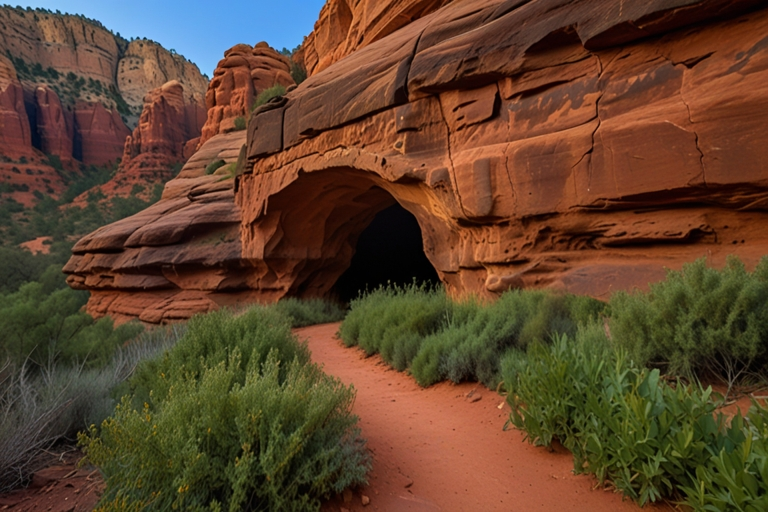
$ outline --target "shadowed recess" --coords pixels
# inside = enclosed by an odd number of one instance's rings
[[[400,285],[410,284],[414,281],[434,285],[440,282],[439,277],[424,253],[421,230],[415,217],[399,204],[394,204],[378,213],[368,227],[360,234],[350,266],[340,277],[334,286],[332,293],[345,303],[353,299],[363,291],[390,283]]]

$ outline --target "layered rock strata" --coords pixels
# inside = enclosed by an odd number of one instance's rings
[[[738,254],[751,266],[768,251],[768,175],[765,119],[768,107],[768,9],[751,0],[685,0],[627,3],[616,0],[480,0],[452,3],[360,49],[316,74],[282,98],[258,109],[248,123],[247,160],[234,186],[239,213],[239,236],[231,241],[233,248],[205,265],[189,261],[177,266],[189,246],[181,239],[154,247],[133,237],[141,218],[103,228],[80,242],[68,267],[70,282],[93,292],[89,311],[109,314],[109,307],[99,307],[109,295],[115,303],[131,301],[133,288],[118,280],[153,275],[148,269],[218,269],[216,284],[176,280],[174,294],[191,290],[216,302],[326,295],[350,263],[359,234],[379,211],[397,201],[418,219],[425,252],[451,294],[493,297],[513,287],[547,287],[600,297],[663,278],[665,270],[703,256],[719,266],[728,254]],[[122,262],[139,260],[136,251],[161,252],[143,267]],[[157,301],[151,311],[180,311]],[[154,313],[149,320],[167,320],[181,315]],[[159,226],[163,213],[151,212]],[[141,315],[122,308],[124,317]]]
[[[200,146],[216,134],[236,131],[235,119],[242,118],[243,123],[250,115],[252,106],[259,93],[276,85],[287,87],[293,85],[294,81],[290,74],[290,60],[277,52],[262,41],[254,47],[244,44],[239,44],[226,51],[223,59],[218,64],[205,96],[205,103],[207,111],[207,119],[202,131]]]
[[[123,154],[126,138],[139,120],[145,94],[175,79],[184,89],[185,103],[203,106],[208,81],[191,62],[147,39],[128,41],[110,32],[99,23],[80,16],[55,14],[43,9],[32,10],[2,6],[0,12],[0,120],[0,179],[13,186],[12,198],[27,203],[37,193],[56,194],[65,188],[63,179],[45,155],[55,155],[70,172],[76,170],[79,164],[100,165],[116,162]],[[15,180],[13,167],[25,172],[28,167],[33,173],[42,172],[41,181]]]
[[[138,214],[101,228],[80,240],[73,248],[74,255],[63,270],[70,275],[66,281],[74,288],[92,291],[86,311],[97,317],[109,315],[118,322],[136,318],[151,324],[186,319],[194,314],[252,299],[244,280],[246,275],[241,258],[239,233],[240,211],[234,204],[232,165],[236,163],[246,139],[245,131],[215,135],[186,163],[178,177],[166,184],[161,201]],[[206,166],[217,159],[226,163],[217,174],[206,175]]]
[[[169,82],[147,94],[144,99],[144,107],[137,127],[125,140],[121,163],[114,177],[108,182],[98,187],[105,196],[109,197],[130,195],[135,186],[142,187],[148,195],[153,184],[163,184],[172,178],[174,166],[184,163],[190,156],[188,148],[189,143],[197,144],[206,115],[202,104],[185,94],[183,86],[176,80]],[[77,199],[84,202],[89,192]]]
[[[323,5],[313,31],[307,36],[299,49],[292,58],[304,68],[310,76],[321,71],[350,54],[397,31],[410,23],[427,15],[450,3],[453,0],[408,0],[386,1],[365,0],[354,2],[347,0],[329,0]]]

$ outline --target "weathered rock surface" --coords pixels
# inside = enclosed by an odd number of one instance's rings
[[[36,128],[40,149],[44,153],[52,155],[58,155],[63,162],[68,162],[72,160],[74,147],[74,118],[71,112],[64,109],[57,94],[49,86],[38,86],[34,92],[34,101],[36,112]]]
[[[22,87],[12,63],[4,56],[0,54],[0,154],[14,157],[26,154],[24,150],[30,137],[30,128],[24,105],[24,96]]]
[[[32,172],[43,171],[46,175],[44,185],[15,181],[12,175],[4,171],[6,161],[0,161],[0,173],[18,189],[12,197],[25,203],[36,192],[50,193],[64,189],[63,180],[46,161],[45,154],[57,155],[67,168],[76,169],[78,161],[87,165],[100,165],[115,161],[122,156],[126,139],[137,122],[143,106],[143,98],[150,91],[174,79],[184,87],[185,102],[202,106],[208,81],[193,63],[145,38],[129,42],[105,29],[100,23],[78,16],[54,14],[44,10],[31,10],[2,6],[0,10],[0,95],[0,116],[3,124],[0,133],[0,156],[18,163],[21,157],[37,160],[39,164]],[[27,192],[23,187],[34,187]]]
[[[354,2],[347,0],[329,0],[322,8],[312,33],[308,35],[297,52],[293,55],[293,59],[305,68],[309,76],[319,72],[357,50],[389,35],[410,23],[431,13],[452,2],[454,0],[395,0],[385,1],[365,0]]]
[[[87,309],[94,316],[110,315],[118,321],[134,318],[153,323],[190,318],[196,312],[206,311],[247,299],[252,294],[244,284],[246,273],[242,268],[239,233],[240,212],[234,203],[232,165],[236,163],[246,138],[244,130],[214,136],[186,163],[178,177],[167,183],[160,201],[138,214],[104,227],[80,240],[73,249],[74,255],[63,270],[69,274],[68,283],[74,288],[92,290]],[[220,159],[227,163],[218,174],[206,175],[205,168],[211,162]]]
[[[377,212],[396,201],[413,214],[420,224],[426,255],[451,293],[493,296],[515,287],[547,287],[600,297],[662,278],[665,270],[703,256],[719,266],[728,254],[738,254],[750,266],[768,251],[768,147],[765,143],[768,103],[768,9],[756,0],[659,0],[629,4],[616,0],[482,0],[452,3],[351,54],[314,75],[286,96],[257,110],[249,122],[246,171],[235,180],[236,202],[240,209],[239,236],[218,258],[221,282],[238,283],[221,289],[207,283],[207,297],[219,304],[222,292],[266,301],[286,295],[315,296],[326,294],[350,263],[357,238]],[[91,312],[110,312],[97,306],[108,293],[116,301],[131,301],[130,288],[114,279],[107,285],[99,281],[101,275],[135,275],[122,270],[122,260],[136,245],[116,223],[82,240],[68,268],[71,282],[92,291]],[[171,265],[189,246],[176,241],[153,247],[156,267]],[[193,301],[184,299],[183,306],[157,305],[153,311],[188,311]],[[201,291],[201,281],[174,281],[178,289]],[[183,240],[175,226],[166,235],[147,238]],[[147,211],[121,225],[140,226]]]
[[[290,62],[288,58],[280,54],[262,42],[253,47],[245,44],[239,44],[226,51],[224,59],[219,62],[205,96],[205,102],[207,110],[207,120],[202,130],[200,146],[217,134],[236,130],[234,120],[239,117],[245,119],[250,115],[251,107],[259,93],[278,84],[285,86],[293,85],[294,81],[290,74]]]
[[[144,195],[148,195],[155,184],[163,184],[172,178],[173,167],[186,161],[190,155],[184,152],[188,143],[199,138],[206,116],[201,102],[185,95],[183,86],[176,80],[169,82],[147,94],[144,99],[144,107],[137,128],[125,140],[121,163],[115,175],[109,182],[97,187],[106,197],[129,196],[136,184],[146,191]],[[75,202],[84,202],[90,191],[80,196]]]

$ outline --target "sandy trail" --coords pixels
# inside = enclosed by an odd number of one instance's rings
[[[502,431],[510,409],[498,394],[476,384],[454,385],[446,382],[423,390],[409,376],[391,369],[377,357],[365,358],[361,350],[345,348],[335,337],[339,324],[328,324],[295,330],[301,340],[308,339],[313,360],[323,365],[326,372],[355,387],[357,394],[354,410],[374,458],[369,486],[353,495],[351,502],[344,503],[341,498],[325,506],[324,510],[338,510],[342,507],[352,511],[578,511],[599,512],[641,510],[635,504],[612,492],[592,489],[596,482],[592,477],[572,475],[572,456],[564,450],[553,453],[524,442],[522,433],[514,430]],[[361,495],[370,497],[370,504],[364,508],[361,503]],[[465,396],[475,389],[473,396]]]

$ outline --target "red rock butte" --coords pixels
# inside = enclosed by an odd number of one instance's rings
[[[750,267],[768,252],[768,126],[768,9],[758,0],[655,0],[628,3],[617,0],[481,0],[452,2],[328,64],[288,94],[257,109],[249,120],[246,151],[242,152],[233,187],[213,193],[235,198],[235,205],[213,214],[196,188],[211,175],[168,184],[163,201],[135,217],[106,227],[79,241],[67,269],[70,284],[91,290],[90,313],[157,322],[180,319],[197,312],[243,301],[327,295],[350,264],[360,235],[379,212],[397,203],[419,221],[424,253],[451,294],[493,297],[513,287],[545,287],[607,298],[613,290],[640,287],[663,278],[666,270],[703,256],[720,266],[728,254],[738,254]],[[181,202],[198,204],[199,218],[173,219]],[[440,3],[411,1],[397,8],[418,13],[418,5]]]

